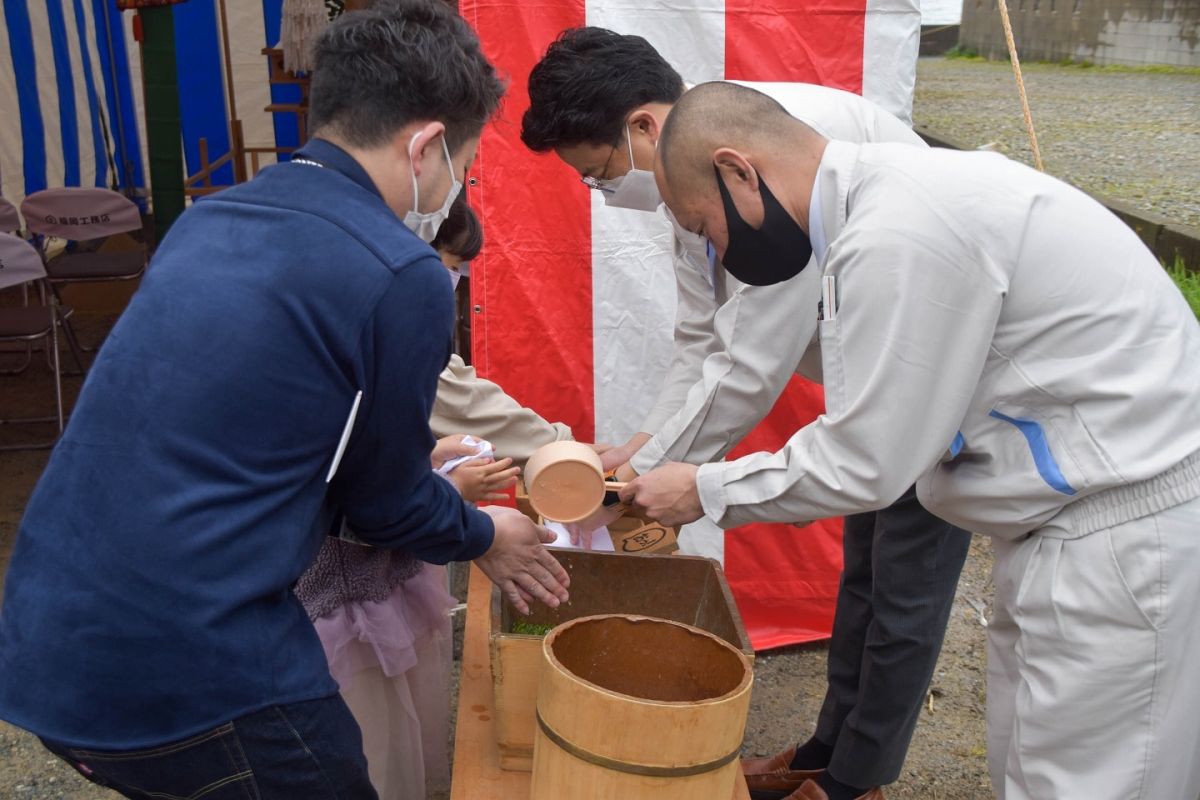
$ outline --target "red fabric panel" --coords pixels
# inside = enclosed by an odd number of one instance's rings
[[[822,520],[803,528],[780,524],[753,524],[726,531],[725,573],[756,651],[825,638],[830,634],[842,564],[841,519]],[[824,410],[822,387],[796,376],[769,414],[731,453],[730,460],[753,452],[778,450],[797,429],[817,418]]]
[[[819,521],[801,530],[789,525],[749,525],[727,532],[725,570],[755,648],[761,650],[827,637],[831,630],[842,563],[841,519]],[[859,0],[726,0],[725,78],[737,80],[809,82],[861,93],[866,2]],[[732,453],[731,458],[752,452],[777,450],[794,432],[824,412],[822,388],[795,377],[771,413]]]
[[[726,78],[731,80],[808,82],[861,93],[862,83],[866,0],[726,0]]]
[[[527,74],[561,29],[585,24],[584,0],[532,4],[500,0],[461,0],[460,13],[478,32],[486,55],[510,83],[499,116],[485,130],[473,172],[480,184],[469,189],[469,200],[482,218],[485,248],[471,266],[473,316],[472,357],[479,374],[499,383],[507,392],[548,419],[568,423],[581,441],[594,438],[591,246],[588,190],[578,181],[563,180],[563,166],[553,154],[534,155],[519,141],[520,120],[528,105]]]

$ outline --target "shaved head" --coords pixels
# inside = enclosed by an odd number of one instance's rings
[[[777,101],[757,90],[727,82],[702,83],[686,93],[676,102],[662,129],[656,153],[656,176],[663,199],[682,227],[709,238],[721,256],[727,243],[727,226],[715,176],[719,172],[742,218],[754,228],[761,224],[763,210],[758,183],[765,179],[796,221],[807,230],[808,203],[815,174],[827,140],[804,123],[791,116]]]
[[[659,146],[665,180],[671,185],[695,189],[714,184],[713,153],[724,146],[765,155],[795,151],[794,138],[821,137],[808,126],[791,116],[776,100],[757,90],[727,82],[709,82],[697,86],[683,95],[673,108],[662,131]]]

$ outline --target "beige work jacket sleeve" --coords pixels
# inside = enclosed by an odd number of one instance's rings
[[[439,376],[438,388],[430,422],[431,429],[438,438],[462,433],[485,439],[492,443],[499,458],[511,457],[521,467],[535,449],[550,442],[573,438],[569,427],[561,423],[550,423],[506,394],[497,384],[477,376],[474,368],[466,365],[458,355],[452,355],[449,364]]]
[[[711,328],[716,346],[710,346],[701,366],[699,378],[692,385],[681,408],[653,431],[653,437],[630,461],[640,475],[669,460],[700,464],[721,458],[768,413],[798,367],[815,331],[820,279],[818,267],[812,262],[795,277],[781,284],[759,287],[741,285],[714,314]]]
[[[888,230],[883,225],[846,232],[831,248],[825,273],[835,276],[840,306],[834,319],[819,322],[827,413],[796,433],[778,453],[756,453],[735,461],[701,466],[697,484],[705,514],[724,529],[757,521],[802,521],[886,508],[947,454],[977,387],[992,340],[1005,288],[1001,276],[965,266],[980,258],[931,222],[931,233],[918,235],[912,230]]]

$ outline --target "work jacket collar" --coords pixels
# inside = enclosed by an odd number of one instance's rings
[[[343,174],[373,194],[382,199],[382,195],[365,169],[346,151],[329,141],[314,137],[293,154],[293,160],[310,161]]]
[[[859,161],[860,149],[857,144],[830,139],[818,167],[810,209],[810,228],[819,231],[817,238],[812,236],[816,261],[823,267],[829,251],[829,247],[837,238],[847,223],[849,189]]]

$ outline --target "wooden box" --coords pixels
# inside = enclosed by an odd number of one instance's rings
[[[551,627],[565,621],[590,615],[618,613],[647,615],[690,624],[714,634],[753,658],[753,651],[723,572],[715,560],[692,556],[645,554],[634,557],[618,553],[554,549],[554,554],[570,574],[571,602],[554,610],[538,604],[528,617],[519,616],[493,586],[490,614],[490,655],[495,701],[493,708],[501,768],[528,771],[532,766],[536,697],[541,661],[542,636],[512,633],[514,621]]]
[[[647,554],[653,553],[668,554],[678,551],[678,541],[679,527],[666,526],[635,514],[628,513],[607,527],[616,553]],[[534,521],[540,524],[543,520],[530,503],[523,482],[518,481],[515,496],[516,508]]]

